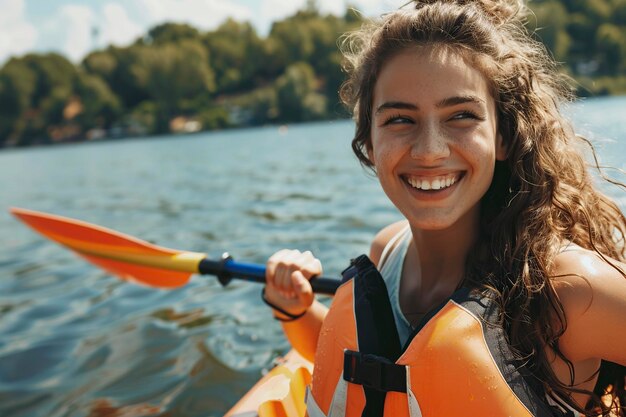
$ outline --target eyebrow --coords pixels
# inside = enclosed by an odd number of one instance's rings
[[[419,110],[418,106],[411,103],[398,101],[389,101],[391,102],[386,102],[377,107],[375,113],[378,114],[388,109],[396,109],[415,110]]]
[[[474,96],[468,95],[466,96],[455,96],[443,99],[438,104],[437,102],[436,107],[440,108],[453,106],[455,105],[467,103],[483,104],[486,102],[481,98]]]
[[[468,95],[466,96],[455,96],[446,98],[442,100],[435,105],[438,108],[444,108],[466,103],[483,104],[486,102],[482,99],[475,96]],[[420,110],[418,106],[412,103],[400,101],[390,101],[384,103],[377,107],[375,113],[378,114],[388,109]]]

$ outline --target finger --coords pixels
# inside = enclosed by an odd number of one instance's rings
[[[280,289],[284,288],[291,272],[290,270],[290,266],[293,262],[293,258],[298,255],[292,250],[284,249],[277,252],[269,258],[266,270],[266,278],[269,278],[270,283]]]
[[[294,288],[297,295],[297,299],[302,305],[302,306],[307,308],[310,307],[313,302],[314,298],[312,287],[309,281],[300,271],[296,271],[293,275],[294,281]]]
[[[308,279],[313,276],[321,274],[322,271],[321,264],[313,255],[310,251],[301,252],[298,250],[289,250],[285,249],[277,252],[268,260],[266,274],[268,285],[274,286],[281,296],[290,299],[298,298],[298,289],[295,288],[295,283],[298,279],[293,277],[293,273],[297,271],[302,271],[302,275]]]
[[[306,278],[309,279],[313,276],[320,275],[322,274],[322,266],[320,261],[309,251],[304,251],[300,256],[298,260],[300,265],[300,269],[303,273]]]
[[[281,261],[289,251],[285,249],[278,251],[271,256],[268,260],[266,264],[266,280],[269,284],[273,284],[275,281],[276,270],[278,266]]]
[[[301,270],[304,276],[309,280],[313,277],[322,275],[323,271],[322,265],[319,259],[313,257],[309,262],[302,266]]]
[[[292,268],[289,264],[281,262],[276,268],[275,283],[277,289],[284,295],[290,290],[292,286],[291,281]]]
[[[298,250],[291,250],[285,252],[282,258],[279,263],[278,268],[280,271],[281,286],[287,291],[293,290],[292,278],[291,276],[294,271],[300,270],[305,262],[306,257],[303,257],[303,253]]]

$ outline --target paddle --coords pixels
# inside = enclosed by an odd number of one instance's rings
[[[106,228],[70,218],[19,208],[11,208],[10,212],[33,229],[48,238],[72,250],[92,263],[123,279],[154,287],[167,288],[175,288],[185,285],[192,274],[215,275],[224,287],[234,278],[263,283],[265,282],[265,266],[256,264],[236,262],[228,254],[224,254],[220,260],[209,260],[204,253],[181,251],[160,247],[141,240]],[[315,293],[334,294],[340,283],[337,279],[317,277],[310,280]]]

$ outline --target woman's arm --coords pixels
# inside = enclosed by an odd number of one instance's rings
[[[329,309],[323,304],[315,300],[304,315],[300,318],[294,321],[288,322],[281,322],[284,332],[292,347],[305,358],[312,362],[314,361],[318,341],[318,337],[322,326],[323,321]]]
[[[322,275],[323,270],[320,261],[312,255],[310,251],[302,252],[295,250],[281,250],[270,257],[266,266],[266,279],[265,298],[267,302],[281,309],[294,316],[304,313],[301,317],[293,319],[276,309],[272,309],[274,316],[280,319],[285,334],[291,345],[306,359],[313,361],[320,329],[328,309],[316,300],[309,281],[314,276]]]

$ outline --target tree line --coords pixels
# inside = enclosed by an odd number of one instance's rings
[[[344,16],[322,15],[311,0],[304,9],[283,20],[275,22],[266,37],[261,37],[250,23],[227,20],[215,30],[204,32],[185,24],[167,23],[154,27],[128,47],[111,46],[91,52],[76,66],[59,54],[31,54],[10,59],[0,70],[0,146],[25,146],[34,144],[186,131],[207,130],[274,123],[289,123],[346,117],[347,113],[339,103],[337,92],[344,76],[341,69],[342,59],[337,47],[337,39],[344,33],[360,26],[364,19],[349,7]],[[574,80],[578,95],[618,94],[626,92],[626,0],[536,0],[529,3],[534,12],[527,23]]]

